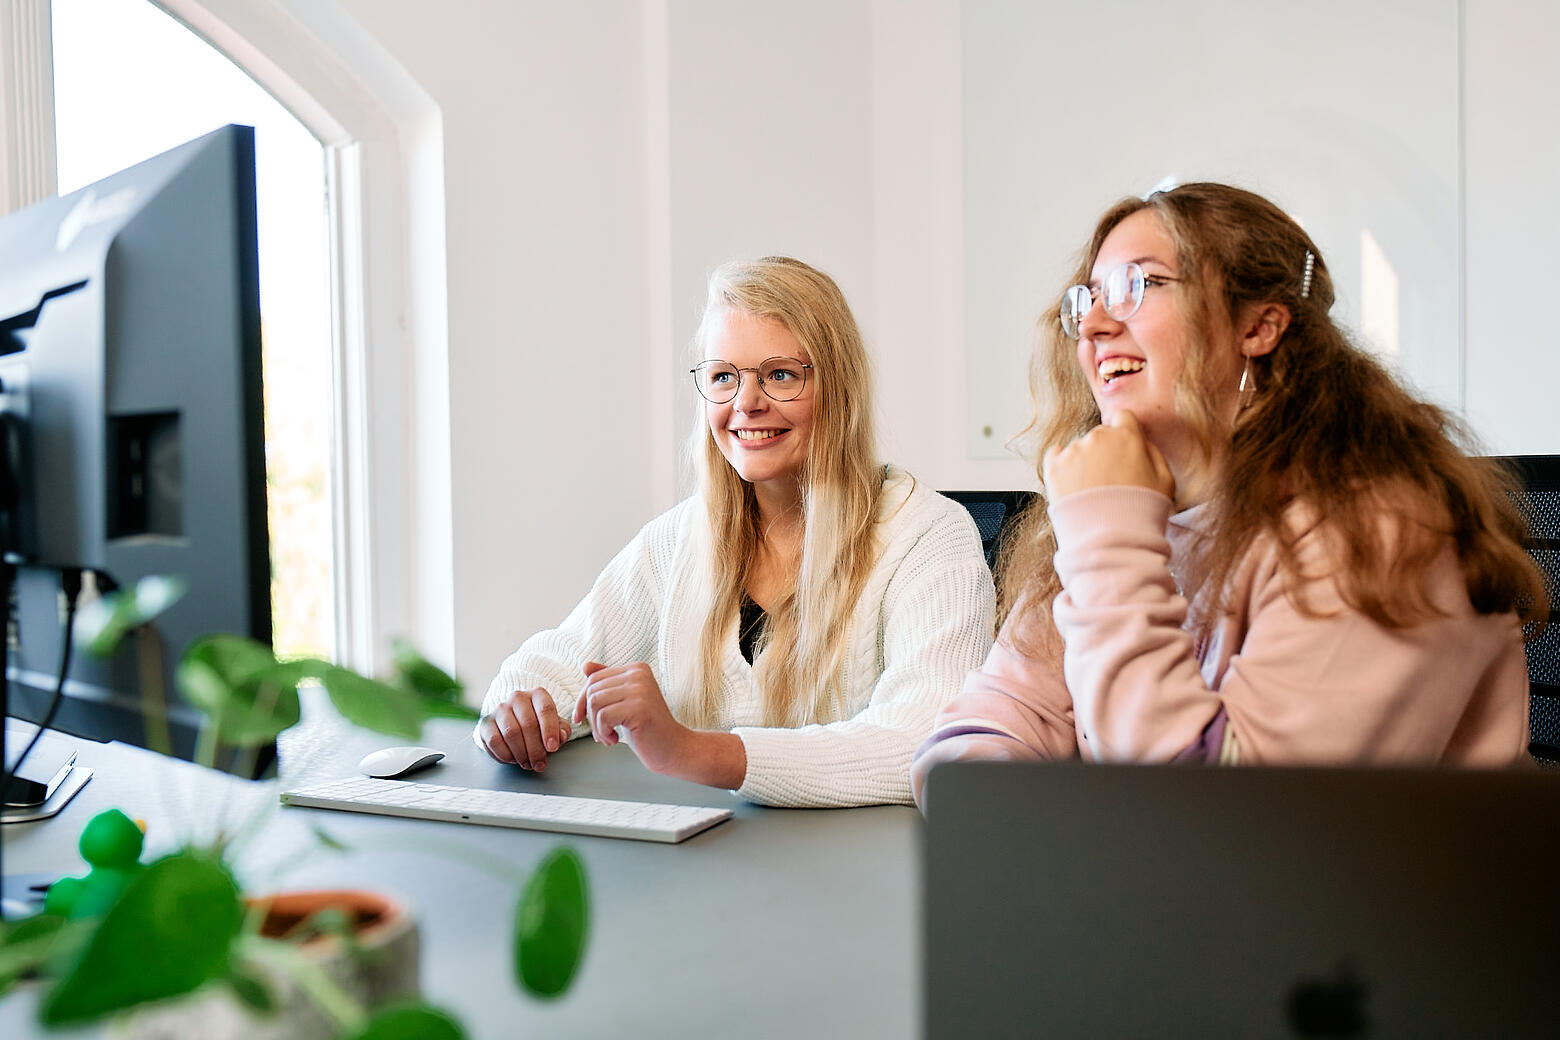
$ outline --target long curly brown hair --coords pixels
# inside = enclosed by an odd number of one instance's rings
[[[1273,536],[1286,574],[1299,578],[1295,547],[1299,534],[1284,518],[1290,506],[1302,502],[1336,540],[1339,590],[1345,602],[1386,627],[1401,628],[1437,613],[1420,578],[1451,538],[1473,608],[1482,615],[1516,610],[1524,622],[1542,623],[1549,613],[1541,575],[1521,543],[1528,526],[1515,502],[1513,478],[1494,461],[1469,455],[1474,442],[1465,426],[1442,409],[1413,397],[1330,318],[1335,286],[1318,247],[1292,218],[1264,197],[1220,183],[1193,183],[1115,204],[1101,217],[1072,282],[1086,282],[1107,236],[1123,219],[1148,208],[1158,214],[1176,247],[1180,271],[1190,276],[1177,295],[1191,344],[1177,390],[1177,409],[1193,430],[1211,471],[1211,531],[1193,565],[1212,595],[1197,622],[1206,633],[1223,610],[1221,597],[1245,552],[1264,533]],[[1038,461],[1050,446],[1066,445],[1102,420],[1055,306],[1041,317],[1029,376],[1036,415],[1024,433]],[[1025,635],[1053,648],[1059,643],[1047,610],[1061,587],[1053,563],[1056,545],[1042,496],[1021,520],[999,565],[999,615],[1021,612]],[[1272,353],[1251,360],[1259,391],[1231,424],[1214,412],[1210,374],[1229,370],[1212,359],[1213,331],[1250,307],[1276,303],[1287,307],[1292,319]],[[1302,296],[1306,253],[1315,257],[1308,292]]]

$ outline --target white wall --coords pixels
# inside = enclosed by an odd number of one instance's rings
[[[709,269],[727,259],[770,254],[795,255],[834,275],[866,327],[873,312],[873,215],[870,90],[870,28],[866,3],[800,0],[782,5],[733,4],[724,0],[676,0],[668,5],[669,210],[673,364],[677,363],[675,435],[679,447],[699,408],[684,371]]]
[[[1464,113],[1466,414],[1492,454],[1560,454],[1560,420],[1556,419],[1560,369],[1560,325],[1554,318],[1556,256],[1560,254],[1560,124],[1553,110],[1553,69],[1560,46],[1560,5],[1544,0],[1466,0]]]
[[[674,462],[694,411],[684,372],[706,270],[731,256],[789,251],[835,274],[855,308],[877,358],[884,453],[940,488],[1030,486],[1034,476],[1021,461],[969,458],[966,370],[961,5],[955,0],[803,0],[787,5],[736,4],[714,0],[517,0],[453,3],[434,11],[419,0],[336,0],[432,97],[442,113],[445,148],[456,668],[479,688],[504,653],[531,631],[560,619],[617,547],[680,492]],[[1514,304],[1547,296],[1543,269],[1557,237],[1549,191],[1557,156],[1555,122],[1523,118],[1545,96],[1538,75],[1560,40],[1560,14],[1515,0],[1466,0],[1467,400],[1481,431],[1498,450],[1560,451],[1560,438],[1536,423],[1555,337],[1538,307]],[[1079,89],[1079,109],[1097,115],[1090,91]]]
[[[1122,24],[1157,27],[1154,32],[1123,32],[1106,47],[1059,45],[1096,35],[1101,13],[1089,6],[975,2],[964,4],[966,288],[971,394],[970,453],[1001,455],[1006,441],[1033,414],[1026,386],[1014,378],[1030,357],[1036,316],[1058,297],[1099,214],[1123,196],[1144,194],[1162,183],[1207,180],[1240,185],[1270,198],[1301,222],[1318,245],[1339,293],[1331,314],[1365,343],[1423,393],[1440,403],[1457,405],[1461,391],[1458,228],[1458,0],[1311,0],[1302,19],[1271,4],[1230,5],[1226,0],[1181,0],[1169,21],[1159,0],[1114,0],[1111,16]],[[1362,242],[1379,244],[1380,264],[1362,264]],[[1304,253],[1292,257],[1293,282],[1299,285]],[[1259,45],[1281,30],[1283,47]],[[1046,60],[1035,61],[1036,41],[1044,40]],[[1394,320],[1363,325],[1384,311]]]
[[[340,5],[408,71],[438,104],[443,116],[453,531],[454,666],[479,692],[503,655],[525,635],[559,619],[609,557],[651,513],[645,430],[651,420],[652,404],[642,390],[650,364],[642,345],[648,320],[646,171],[642,79],[645,35],[640,4],[494,3],[432,10],[418,0],[340,0]]]
[[[949,0],[808,0],[774,7],[717,0],[677,0],[660,6],[667,11],[666,161],[671,361],[655,361],[673,373],[672,451],[681,450],[697,409],[684,372],[708,271],[723,260],[772,253],[793,254],[831,273],[845,291],[875,358],[881,454],[937,487],[1014,486],[1030,481],[1028,467],[1015,459],[1005,465],[969,459],[959,440],[967,405],[962,350],[962,167],[958,4]],[[691,487],[684,472],[678,489]]]

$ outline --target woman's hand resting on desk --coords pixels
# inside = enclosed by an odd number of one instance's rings
[[[479,721],[479,735],[488,753],[499,762],[517,765],[524,769],[540,771],[544,769],[548,753],[558,750],[569,738],[571,727],[568,722],[559,718],[553,698],[544,688],[513,692],[492,714]]]
[[[595,740],[609,746],[619,743],[619,726],[628,736],[628,743],[642,763],[653,772],[715,786],[734,788],[741,786],[746,774],[746,750],[735,734],[693,730],[676,721],[648,664],[640,662],[613,668],[591,662],[584,667],[587,684],[575,706],[573,722],[589,720]]]

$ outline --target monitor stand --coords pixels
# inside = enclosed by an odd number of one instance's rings
[[[59,812],[92,777],[92,770],[77,763],[77,755],[74,743],[51,732],[45,732],[0,798],[0,823],[23,822],[48,818]],[[37,726],[23,720],[6,717],[5,753],[20,755],[37,731]]]
[[[44,819],[54,816],[90,781],[94,774],[91,768],[74,764],[52,793],[40,803],[19,805],[6,804],[0,807],[0,824],[20,823]]]

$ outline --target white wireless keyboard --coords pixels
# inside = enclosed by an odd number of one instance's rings
[[[311,784],[280,794],[282,805],[324,808],[413,818],[670,843],[680,842],[733,816],[730,810],[696,806],[648,803],[468,788],[357,776]]]

